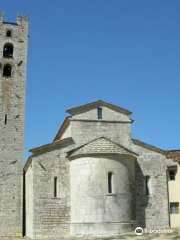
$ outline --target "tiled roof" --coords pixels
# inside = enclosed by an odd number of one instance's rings
[[[98,155],[111,154],[124,154],[128,155],[137,156],[137,154],[128,149],[124,147],[119,144],[115,143],[108,139],[104,137],[103,137],[96,139],[86,144],[79,147],[68,152],[68,156],[72,157],[80,155],[89,155],[94,154]]]
[[[168,159],[170,158],[175,160],[176,161],[180,163],[180,150],[169,150],[171,151],[167,151],[167,155],[166,155]]]

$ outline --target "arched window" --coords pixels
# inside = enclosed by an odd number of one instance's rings
[[[9,43],[7,43],[4,45],[3,52],[3,57],[12,58],[13,56],[13,45]]]
[[[112,172],[109,172],[108,175],[108,193],[112,193],[113,191],[112,180],[113,176]]]
[[[11,77],[11,72],[12,68],[11,65],[7,64],[4,66],[3,72],[3,76],[6,77]]]
[[[12,35],[12,34],[11,30],[7,30],[6,35],[7,37],[11,37]]]

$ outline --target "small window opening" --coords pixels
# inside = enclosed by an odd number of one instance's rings
[[[98,119],[102,119],[102,108],[99,107],[97,110]]]
[[[145,179],[145,195],[150,195],[149,188],[149,176],[146,176]]]
[[[112,177],[113,175],[110,171],[108,174],[108,193],[112,193],[113,189],[112,188]]]
[[[54,180],[54,196],[56,199],[58,192],[57,191],[58,181],[57,177],[55,177]]]
[[[172,181],[170,180],[175,180],[175,171],[176,170],[172,171],[173,170],[169,171],[169,180]]]
[[[6,126],[7,123],[7,114],[5,114],[5,121],[4,122]]]
[[[173,202],[175,203],[170,203],[170,213],[173,214],[179,214],[179,203],[177,202]]]
[[[11,34],[11,30],[7,30],[6,36],[9,37],[11,37],[12,33]]]
[[[10,65],[8,64],[9,65],[5,65],[3,71],[3,76],[6,77],[11,77],[11,71],[12,69]]]
[[[3,51],[3,57],[10,58],[14,57],[13,56],[13,45],[8,43],[7,42],[4,46]]]

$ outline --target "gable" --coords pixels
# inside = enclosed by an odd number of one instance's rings
[[[67,110],[67,112],[71,114],[72,119],[89,120],[99,120],[98,117],[98,108],[101,108],[102,110],[102,119],[100,120],[111,121],[115,121],[132,122],[132,120],[127,116],[131,114],[131,112],[130,111],[116,106],[106,102],[105,102],[101,100],[97,101],[80,106],[73,108]]]

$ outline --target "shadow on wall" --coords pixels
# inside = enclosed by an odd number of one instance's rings
[[[144,175],[140,166],[138,162],[136,160],[135,167],[136,189],[136,220],[139,227],[146,228],[146,209],[148,205],[150,192],[149,183],[150,185],[150,177],[148,176],[144,176]]]

